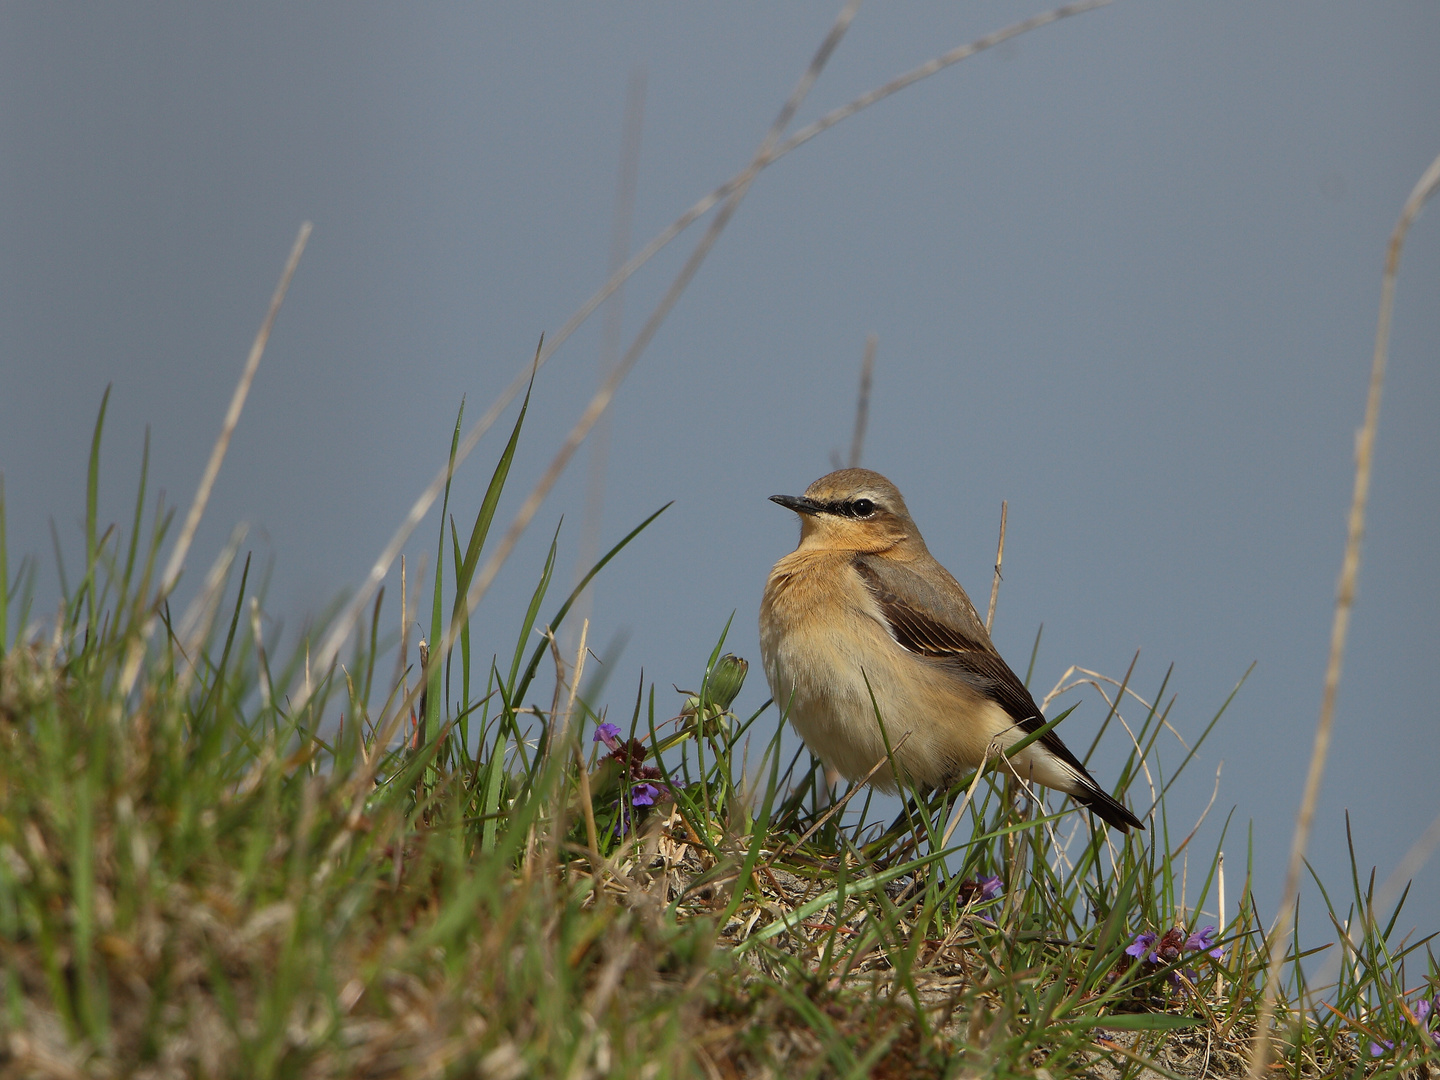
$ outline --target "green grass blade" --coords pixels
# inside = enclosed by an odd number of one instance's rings
[[[829,890],[799,906],[781,918],[756,931],[736,948],[737,953],[744,952],[764,941],[781,933],[795,928],[806,919],[834,903],[840,898],[842,889]],[[948,852],[937,852],[848,883],[844,890],[845,895],[852,897],[879,889],[890,882],[919,871],[943,859]]]
[[[1197,738],[1193,742],[1188,752],[1162,789],[1162,795],[1169,789],[1194,757],[1235,698],[1243,685],[1255,668],[1257,662],[1252,662]]]
[[[601,557],[575,587],[552,619],[551,626],[552,630],[558,629],[571,608],[593,578],[636,537],[672,505],[673,501],[665,504],[635,527]],[[523,697],[534,678],[548,646],[543,641],[535,649],[518,685],[518,694]]]
[[[513,702],[521,701],[528,686],[528,681],[516,690],[516,679],[524,648],[534,630],[540,606],[548,589],[552,576],[558,548],[558,536],[560,527],[557,523],[557,528],[548,551],[541,577],[534,591],[525,615],[512,659],[512,664],[506,684],[506,696]],[[541,656],[548,645],[548,639],[537,646]],[[549,628],[552,632],[555,628],[553,623]]]
[[[87,627],[95,627],[95,577],[98,558],[97,539],[98,493],[101,438],[112,385],[107,384],[93,431],[87,470],[86,514],[85,523],[86,561],[85,577],[81,588],[85,598]]]
[[[531,381],[506,446],[497,463],[471,530],[461,565],[458,569],[452,618],[452,638],[456,631],[454,624],[466,617],[466,597],[505,484],[518,444],[518,440],[527,414],[534,378],[532,373]]]
[[[144,503],[148,480],[148,470],[150,443],[150,430],[148,424],[145,429],[142,450],[142,459],[138,489],[124,568],[120,578],[120,595],[116,605],[124,608],[128,599],[136,594],[131,591],[135,561],[138,551],[143,522]]]
[[[235,606],[227,633],[219,662],[216,666],[210,687],[196,711],[196,719],[205,717],[212,704],[218,709],[218,702],[224,693],[227,665],[232,649],[243,608],[251,560],[251,554],[247,552],[237,593]],[[223,731],[225,725],[218,723],[212,726],[218,731]]]
[[[7,646],[8,638],[9,586],[6,529],[4,477],[0,472],[0,660],[3,660]]]
[[[761,850],[769,835],[771,814],[778,787],[781,751],[780,742],[782,731],[778,728],[766,752],[771,762],[771,769],[761,809],[751,827],[752,837],[732,897],[719,922],[723,926],[737,910],[748,889],[750,878],[759,859]]]
[[[466,619],[461,625],[460,646],[462,669],[462,688],[458,706],[459,734],[458,747],[463,756],[468,746],[470,699],[470,666],[471,662],[469,624]],[[460,550],[458,535],[452,514],[449,522],[457,581],[457,599],[463,597],[466,586],[459,584],[462,576],[463,557]],[[452,650],[447,651],[445,670],[445,690],[447,702],[451,697]],[[462,767],[468,764],[468,760],[462,760]]]
[[[1073,1017],[1062,1021],[1065,1026],[1073,1028],[1089,1028],[1102,1027],[1108,1029],[1132,1031],[1168,1031],[1183,1030],[1200,1026],[1205,1023],[1204,1018],[1160,1013],[1125,1013],[1091,1017]]]
[[[1103,974],[1108,970],[1114,960],[1113,956],[1121,939],[1129,915],[1131,901],[1139,872],[1139,867],[1135,872],[1124,876],[1101,926],[1099,936],[1080,981],[1078,991],[1083,994],[1094,988]],[[1098,844],[1100,835],[1097,831],[1093,842]]]
[[[363,684],[359,700],[362,707],[368,711],[375,667],[379,653],[378,644],[380,615],[385,591],[383,585],[377,592],[372,611],[371,631],[369,637],[369,647],[367,651]]]
[[[29,621],[29,616],[36,588],[37,565],[36,561],[23,557],[12,585],[20,587],[20,599],[15,623],[16,629],[16,639],[20,637]]]
[[[432,615],[429,639],[432,649],[423,674],[426,684],[424,715],[421,719],[421,746],[428,747],[438,733],[440,716],[442,712],[441,677],[443,667],[438,649],[443,631],[442,617],[443,603],[443,569],[445,561],[446,524],[448,515],[448,501],[462,425],[465,402],[463,396],[453,431],[440,514],[440,528],[433,589]],[[426,778],[427,791],[436,779],[434,771],[427,771]]]
[[[61,541],[53,517],[48,522],[52,546],[56,562],[56,569],[60,584],[62,600],[68,609],[74,597],[68,583],[68,576],[65,566]]]
[[[1043,632],[1043,622],[1037,628],[1037,629],[1024,681],[1024,685],[1028,688],[1031,681],[1038,656],[1038,652]]]

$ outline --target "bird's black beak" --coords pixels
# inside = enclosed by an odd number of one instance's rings
[[[769,500],[797,513],[811,515],[819,514],[823,508],[819,503],[804,497],[773,495]]]

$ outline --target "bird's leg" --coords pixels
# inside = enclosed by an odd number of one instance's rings
[[[943,784],[937,787],[926,786],[909,790],[901,811],[876,841],[870,847],[885,854],[877,861],[877,865],[893,866],[917,848],[921,837],[921,823],[915,819],[923,807],[933,821],[933,816],[938,807],[931,802],[939,791],[942,806],[949,793],[949,787]],[[905,832],[907,825],[911,834],[892,850],[885,851],[886,846]]]

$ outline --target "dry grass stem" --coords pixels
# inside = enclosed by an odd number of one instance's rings
[[[998,592],[1002,577],[1003,552],[1005,543],[1008,512],[1008,501],[1002,500],[1002,508],[996,558],[994,566],[994,573],[986,620],[986,633],[993,633],[993,622],[998,599]]]
[[[636,196],[646,89],[646,72],[641,68],[632,72],[628,87],[622,127],[619,176],[616,189],[607,277],[613,277],[623,264],[631,246],[632,226]],[[607,411],[592,434],[585,503],[574,574],[577,584],[599,557],[608,459],[610,415]],[[623,285],[615,290],[606,306],[601,333],[600,372],[612,371],[619,357],[623,331],[624,293]],[[590,587],[582,595],[573,614],[581,621],[590,615],[595,591]]]
[[[848,28],[858,6],[858,0],[853,0],[843,9],[772,126],[740,184],[735,187],[625,353],[594,396],[547,469],[528,496],[502,538],[472,582],[463,609],[467,617],[473,613],[569,461],[608,406],[620,386],[702,264],[770,154],[772,148]],[[440,646],[442,655],[453,643],[461,620],[453,619]]]
[[[312,229],[311,223],[304,221],[300,229],[231,399],[218,436],[162,577],[154,606],[156,612],[176,585],[239,419],[276,318]],[[156,617],[154,613],[145,624],[142,634],[132,645],[121,678],[122,688],[126,694],[133,687],[144,651],[153,632]]]
[[[857,401],[855,421],[847,467],[852,469],[860,466],[863,447],[866,432],[873,377],[873,370],[878,340],[874,333],[867,335],[863,357]]]
[[[1404,240],[1411,225],[1440,184],[1440,156],[1436,157],[1420,178],[1407,199],[1388,246],[1364,421],[1357,438],[1355,480],[1323,689],[1321,708],[1289,858],[1280,908],[1268,936],[1269,965],[1249,1067],[1250,1080],[1260,1080],[1269,1064],[1270,1032],[1288,932],[1298,897],[1300,876],[1330,745],[1335,703],[1357,580],[1378,418],[1385,373],[1396,282]]]
[[[482,437],[529,382],[530,378],[619,287],[664,247],[723,200],[732,210],[720,210],[726,222],[733,211],[733,197],[744,192],[758,173],[830,127],[913,84],[978,53],[1045,25],[1107,5],[1112,0],[1086,0],[1028,19],[941,55],[822,117],[779,144],[765,147],[751,164],[698,201],[631,258],[542,345],[533,364],[526,364],[464,437],[457,449],[453,465],[458,468]],[[406,540],[440,494],[451,471],[448,461],[412,506],[321,647],[317,663],[326,669],[354,628]],[[659,323],[652,314],[652,321],[635,341],[642,350]],[[663,319],[674,299],[668,296],[655,311]],[[691,259],[708,251],[709,243],[702,239]],[[607,403],[614,392],[603,388],[597,396]],[[582,417],[583,430],[587,433],[595,420]],[[623,359],[617,367],[622,377],[628,366]],[[680,274],[687,283],[694,270]],[[594,413],[596,418],[603,413],[603,405]]]

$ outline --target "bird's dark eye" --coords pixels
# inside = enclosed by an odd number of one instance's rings
[[[864,518],[871,516],[875,509],[875,505],[871,500],[863,498],[855,501],[851,504],[853,512],[856,516]]]

